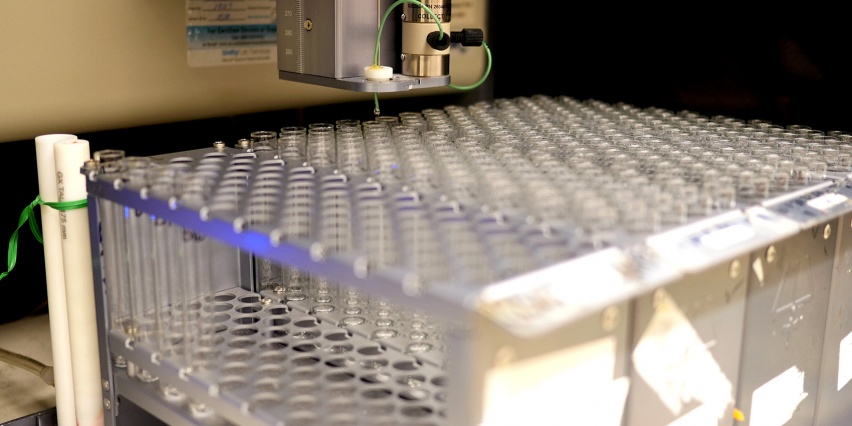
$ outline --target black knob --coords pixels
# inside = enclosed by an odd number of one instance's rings
[[[460,31],[455,31],[451,33],[451,43],[459,43],[465,46],[481,46],[484,40],[483,30],[477,29],[473,29],[464,29]]]
[[[434,49],[442,51],[448,49],[451,43],[451,38],[448,34],[444,34],[441,38],[441,32],[435,31],[428,34],[426,40],[428,45]]]

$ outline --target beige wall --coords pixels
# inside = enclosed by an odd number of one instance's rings
[[[276,64],[241,65],[225,67],[191,68],[186,64],[185,3],[179,0],[2,0],[0,11],[0,142],[28,139],[47,133],[75,133],[315,105],[363,100],[367,109],[372,110],[372,94],[325,88],[278,80]],[[468,49],[470,58],[451,60],[454,84],[469,84],[477,80],[483,69],[482,49]],[[485,16],[474,16],[470,10],[486,0],[467,0],[459,8],[460,21],[454,18],[453,27],[472,26],[484,27]],[[442,88],[380,95],[380,99],[446,93],[452,89]]]

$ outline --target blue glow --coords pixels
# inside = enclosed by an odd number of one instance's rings
[[[126,206],[125,205],[124,210],[125,218],[130,218],[130,208]]]
[[[268,249],[269,243],[269,238],[261,234],[253,233],[249,233],[242,236],[245,245],[242,246],[248,250],[254,252],[261,251],[258,249]]]

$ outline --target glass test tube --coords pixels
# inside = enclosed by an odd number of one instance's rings
[[[246,215],[250,226],[267,225],[272,225],[278,213],[280,196],[282,191],[282,182],[284,175],[284,169],[281,165],[269,164],[260,167],[251,190],[248,196],[248,205]],[[256,258],[257,280],[261,289],[271,289],[283,285],[282,278],[282,269],[277,263],[266,258]]]
[[[308,239],[311,235],[313,223],[315,175],[311,173],[292,172],[287,178],[282,209],[281,224],[286,239]],[[283,266],[282,271],[283,287],[273,289],[277,293],[283,293],[286,300],[302,300],[306,297],[304,292],[309,282],[309,277],[297,268],[288,266]]]
[[[254,152],[259,154],[264,153],[278,153],[278,134],[273,131],[254,131],[250,133],[250,139],[251,147]]]
[[[152,250],[153,246],[152,237],[152,223],[150,215],[139,209],[124,207],[124,223],[127,240],[128,272],[129,281],[132,319],[125,328],[125,332],[133,339],[139,342],[148,342],[157,338],[156,331],[156,316],[153,310],[156,299],[153,273]],[[128,187],[139,189],[147,188],[148,169],[153,164],[149,158],[137,157],[127,157],[123,160],[124,180]],[[132,364],[128,363],[128,374],[143,382],[151,382],[156,381],[157,377],[142,369],[131,368]]]
[[[153,316],[157,350],[164,356],[176,355],[178,345],[183,341],[182,325],[183,325],[181,308],[182,302],[182,288],[184,284],[180,278],[181,274],[179,269],[183,264],[182,245],[174,240],[176,226],[160,217],[150,215],[151,234],[153,242],[150,265],[153,274],[154,286]],[[167,200],[174,196],[177,183],[176,169],[169,164],[154,164],[148,168],[148,182],[150,195],[160,199]]]
[[[306,150],[307,142],[307,128],[299,126],[287,126],[281,128],[279,133],[278,146],[279,157],[286,160],[299,160],[304,161],[307,154]]]
[[[337,163],[337,151],[334,125],[329,123],[312,123],[308,125],[307,145],[308,155],[308,161],[312,166],[319,167],[331,167]]]
[[[358,176],[366,174],[367,170],[367,154],[360,126],[340,126],[336,131],[336,138],[338,162],[339,169],[344,173],[350,176]]]
[[[193,355],[190,367],[203,366],[206,359],[203,355],[205,349],[209,349],[215,340],[211,338],[214,312],[212,278],[210,274],[213,266],[211,256],[211,241],[205,235],[183,228],[181,238],[185,247],[186,269],[186,286],[190,305],[198,307],[191,310],[198,313],[192,326],[196,337],[190,341],[191,349],[187,352]],[[178,181],[178,193],[182,204],[189,206],[203,206],[210,195],[213,185],[218,174],[214,170],[210,170],[212,164],[208,162],[199,166],[185,178]],[[214,168],[220,168],[217,164]]]
[[[131,321],[128,321],[125,332],[129,335],[140,340],[146,340],[146,335],[143,331],[143,324],[146,324],[145,316],[148,300],[153,300],[153,294],[148,294],[153,288],[152,284],[153,280],[149,277],[151,270],[147,265],[151,246],[150,235],[146,230],[145,212],[134,208],[124,207],[124,224],[127,241],[127,256],[131,309]],[[137,157],[127,157],[122,161],[123,179],[129,187],[142,188],[146,186],[146,179],[147,169],[150,165],[150,159]]]
[[[104,271],[104,277],[105,285],[112,290],[108,292],[109,298],[110,328],[117,328],[125,331],[131,320],[130,293],[126,253],[127,247],[124,226],[124,207],[103,197],[98,198],[101,235],[101,240],[103,245]],[[93,159],[98,162],[100,174],[116,175],[115,179],[121,179],[124,151],[114,150],[103,150],[93,153]]]

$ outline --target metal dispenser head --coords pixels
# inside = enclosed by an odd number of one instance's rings
[[[430,0],[423,3],[429,8],[440,21],[444,32],[443,37],[438,34],[434,18],[421,7],[412,3],[406,3],[404,7],[402,30],[402,74],[418,77],[439,77],[449,75],[450,66],[449,61],[451,6],[450,0]]]
[[[396,92],[419,88],[440,87],[450,85],[449,60],[451,2],[447,0],[430,0],[423,2],[440,21],[444,34],[440,39],[439,49],[427,43],[427,35],[440,29],[433,16],[420,6],[408,3],[387,12],[394,3],[390,0],[278,0],[277,7],[279,79],[362,92]],[[374,64],[378,40],[378,65],[393,67],[394,74],[386,81],[367,80],[364,68]]]

